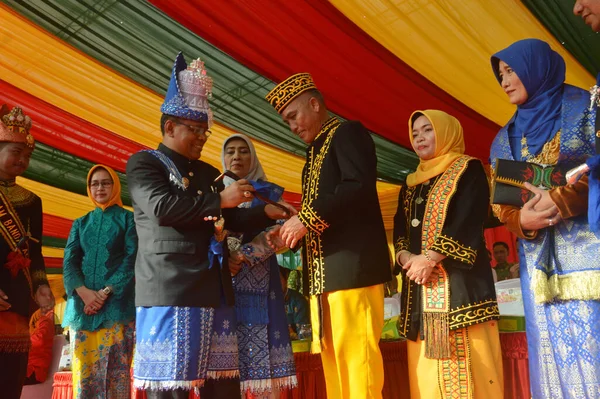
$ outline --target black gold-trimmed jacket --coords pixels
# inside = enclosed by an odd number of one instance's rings
[[[32,238],[27,243],[31,263],[29,267],[29,279],[23,269],[13,278],[8,269],[4,267],[11,250],[9,245],[4,238],[0,238],[0,289],[8,296],[11,306],[10,311],[17,313],[28,318],[37,307],[34,300],[34,295],[40,285],[48,284],[45,266],[41,248],[42,244],[42,203],[40,198],[30,191],[16,184],[14,180],[0,182],[0,188],[10,201],[25,229],[30,233]]]
[[[299,218],[309,231],[305,237],[303,246],[304,292],[314,295],[337,290],[365,287],[386,282],[391,279],[391,264],[376,186],[376,156],[374,143],[368,132],[360,122],[341,122],[336,118],[331,118],[323,124],[319,134],[307,149],[307,161],[303,170],[303,184],[302,205]]]
[[[461,328],[499,318],[498,308],[490,263],[485,244],[483,233],[483,225],[488,215],[489,199],[489,188],[484,170],[480,161],[473,159],[469,163],[457,186],[456,191],[450,201],[444,226],[431,248],[447,257],[442,263],[449,276],[450,284],[450,300],[449,325],[451,330]],[[395,251],[406,250],[420,255],[423,220],[426,202],[430,190],[440,176],[436,176],[428,182],[412,187],[403,186],[400,192],[398,209],[394,222]],[[406,278],[406,272],[402,270],[402,302],[398,325],[400,334],[414,341],[422,330],[422,287]],[[412,226],[412,219],[420,220],[418,226]],[[424,201],[416,200],[421,197]]]
[[[218,216],[222,213],[225,220],[225,228],[241,232],[259,231],[275,223],[264,214],[264,206],[257,206],[250,209],[234,208],[220,210],[220,195],[212,190],[213,181],[220,174],[217,169],[200,160],[189,160],[161,143],[157,149],[171,159],[181,175],[187,178],[189,185],[185,191],[174,183],[172,175],[159,159],[147,152],[142,151],[132,155],[127,164],[127,177],[133,205],[138,241],[138,248],[135,267],[135,296],[136,306],[220,307],[223,295],[228,306],[235,304],[230,272],[227,266],[227,252],[223,261],[224,267],[210,267],[209,250],[210,240],[214,233],[214,223],[203,219],[207,216]],[[219,182],[219,191],[225,187]]]

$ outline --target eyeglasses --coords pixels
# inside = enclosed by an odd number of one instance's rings
[[[209,138],[212,133],[212,132],[203,126],[196,126],[190,125],[183,123],[177,121],[176,124],[181,125],[187,127],[190,131],[196,135],[203,135],[207,138]]]
[[[89,184],[90,188],[92,188],[96,189],[100,187],[107,188],[113,185],[113,182],[109,180],[104,180],[102,181],[94,181]]]

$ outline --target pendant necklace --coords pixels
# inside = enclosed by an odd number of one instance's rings
[[[531,157],[531,155],[529,151],[527,140],[524,134],[523,135],[521,141],[521,156],[523,160],[529,161]]]
[[[420,188],[419,193],[415,201],[417,205],[423,204],[424,200],[421,195],[422,193],[423,186],[425,186],[429,185],[429,180],[425,181],[427,182],[423,182]],[[419,226],[421,222],[417,217],[417,207],[415,204],[414,211],[414,217],[411,221],[412,228],[413,227],[417,227]]]

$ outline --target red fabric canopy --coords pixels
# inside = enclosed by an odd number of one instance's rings
[[[53,237],[67,239],[70,232],[73,221],[60,217],[47,214],[43,214],[43,236]]]
[[[134,153],[147,148],[147,147],[117,135],[49,104],[13,86],[6,81],[0,80],[0,104],[7,103],[10,107],[17,105],[21,107],[25,113],[31,117],[33,122],[32,133],[36,140],[57,149],[94,163],[101,163],[121,172],[125,172],[126,163],[130,156]],[[302,197],[298,193],[284,192],[284,199],[291,204],[299,208]],[[62,237],[56,235],[43,233],[47,235]],[[68,236],[68,231],[64,237]]]
[[[63,266],[63,258],[48,257],[44,257],[45,267],[48,268],[62,268]]]
[[[441,109],[457,117],[464,127],[468,153],[484,160],[488,160],[490,144],[499,127],[453,98],[412,69],[355,25],[328,2],[316,0],[286,2],[241,0],[232,2],[214,1],[191,1],[149,0],[167,14],[246,66],[278,83],[294,73],[307,72],[312,74],[317,86],[322,91],[331,110],[346,118],[359,120],[371,130],[390,140],[410,148],[406,122],[413,111],[419,109]]]
[[[132,154],[147,147],[116,135],[111,132],[53,106],[13,86],[6,81],[0,80],[0,104],[5,103],[11,106],[19,105],[26,114],[32,118],[33,124],[31,132],[36,140],[57,149],[95,163],[102,163],[118,171],[124,172],[127,160]]]

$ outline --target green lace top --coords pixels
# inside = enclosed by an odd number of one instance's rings
[[[137,248],[137,237],[133,213],[114,204],[103,212],[99,207],[74,221],[65,249],[63,269],[65,289],[68,295],[68,299],[62,326],[78,330],[92,331],[109,327],[115,323],[124,323],[135,319],[134,290],[134,267]],[[113,292],[97,314],[89,316],[84,313],[84,302],[74,290],[82,285],[93,290],[98,290],[111,285]]]

